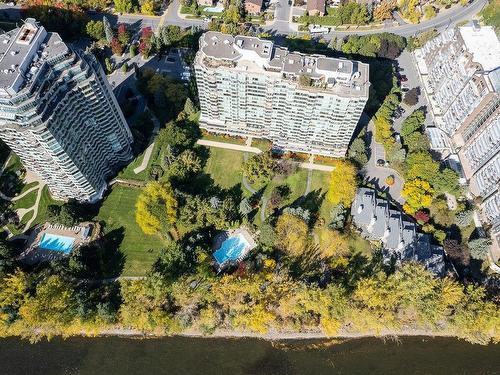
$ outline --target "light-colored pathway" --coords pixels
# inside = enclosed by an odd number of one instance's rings
[[[221,142],[201,139],[197,141],[197,144],[209,147],[214,147],[227,149],[231,150],[247,152],[259,154],[263,152],[262,151],[256,147]]]
[[[33,214],[31,218],[26,224],[22,232],[26,232],[31,226],[33,222],[36,218],[38,214],[40,199],[41,201],[42,192],[45,185],[46,184],[40,183],[38,187],[38,191],[37,196],[35,203],[32,207],[33,211]]]
[[[5,200],[13,202],[14,201],[16,201],[22,198],[32,192],[39,189],[40,185],[37,185],[27,190],[21,194],[18,195],[14,197],[9,197],[4,194],[0,192],[0,197]]]
[[[149,164],[150,159],[155,145],[155,142],[153,141],[158,133],[160,128],[160,123],[157,117],[150,110],[151,118],[154,124],[154,128],[150,139],[151,144],[148,146],[144,153],[142,162],[141,163],[138,167],[134,168],[133,173],[138,174],[142,172],[146,169]]]
[[[259,154],[263,151],[255,147],[248,146],[229,143],[199,139],[197,142],[197,144],[209,147],[214,147],[227,149],[231,150],[247,152]],[[311,159],[306,163],[299,163],[299,167],[304,169],[315,170],[330,172],[334,170],[334,166],[323,165],[311,163]]]

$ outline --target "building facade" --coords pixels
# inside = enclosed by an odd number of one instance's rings
[[[473,196],[481,198],[482,202],[479,206],[482,221],[490,226],[493,239],[500,237],[500,44],[493,28],[474,24],[446,31],[427,43],[420,49],[414,52],[425,93],[430,104],[430,112],[433,116],[435,127],[427,129],[432,148],[451,158],[456,158],[460,161],[461,171],[469,186]],[[497,241],[495,247],[500,247]]]
[[[63,42],[58,34],[48,32],[33,19],[28,19],[22,26],[0,36],[0,137],[20,158],[26,168],[39,176],[48,186],[52,194],[59,199],[73,199],[84,201],[99,199],[107,186],[107,180],[117,169],[132,157],[131,147],[132,139],[130,131],[112,91],[102,70],[93,56],[81,55],[73,51]]]
[[[306,55],[290,52],[285,48],[275,46],[273,42],[252,37],[226,35],[218,32],[207,32],[200,39],[200,48],[195,59],[195,71],[201,109],[200,127],[209,131],[237,136],[269,139],[277,149],[336,157],[344,156],[368,97],[369,83],[368,79],[369,69],[368,65],[355,61],[330,58],[319,55]]]

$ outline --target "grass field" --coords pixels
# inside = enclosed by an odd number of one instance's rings
[[[152,166],[156,161],[158,157],[159,151],[159,146],[157,142],[154,147],[152,152],[151,157],[145,170],[137,174],[133,170],[137,167],[141,165],[144,156],[144,152],[140,154],[128,165],[118,174],[117,178],[142,181],[147,181],[149,178],[149,172]]]
[[[13,202],[13,207],[14,209],[25,208],[29,208],[33,206],[35,204],[37,195],[38,194],[38,190],[36,190],[29,193],[20,199]]]
[[[47,214],[47,207],[50,205],[61,205],[65,202],[59,201],[57,201],[52,198],[50,194],[47,186],[44,186],[43,191],[42,189],[41,197],[39,205],[37,217],[35,219],[33,223],[33,226],[37,224],[43,223],[46,222]]]
[[[157,236],[146,235],[140,229],[135,220],[135,204],[141,191],[140,189],[131,188],[119,186],[115,186],[110,193],[105,199],[98,213],[96,220],[101,220],[106,222],[105,233],[109,233],[114,230],[120,230],[122,227],[124,236],[119,248],[126,258],[122,276],[142,276],[146,274],[157,257],[160,250],[165,244],[161,238]]]
[[[242,152],[212,147],[209,149],[210,155],[205,166],[205,172],[211,176],[216,184],[224,188],[230,188],[239,183],[241,183],[242,178],[241,169],[244,160]]]

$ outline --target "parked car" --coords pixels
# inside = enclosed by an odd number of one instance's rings
[[[407,75],[402,75],[401,74],[400,79],[402,82],[407,82],[408,80],[406,76]]]
[[[385,160],[381,159],[379,159],[376,161],[376,165],[381,167],[385,166],[386,163]]]

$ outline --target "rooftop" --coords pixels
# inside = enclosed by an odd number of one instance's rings
[[[313,89],[318,88],[328,91],[336,92],[341,95],[361,97],[367,97],[369,85],[369,66],[361,62],[338,58],[331,58],[321,55],[308,55],[290,51],[286,48],[277,46],[271,41],[254,37],[240,36],[233,36],[217,32],[208,31],[200,39],[200,51],[197,57],[199,63],[215,68],[222,66],[231,69],[278,76],[293,79],[303,75],[309,76],[313,81]]]
[[[494,70],[500,66],[500,43],[492,26],[479,26],[475,24],[466,26],[460,27],[459,30],[461,36],[468,50],[473,56],[473,61],[480,63],[485,71],[490,71]]]
[[[49,59],[67,52],[68,48],[57,33],[49,33],[33,19],[28,18],[22,26],[0,35],[0,95],[14,95],[29,83],[31,79],[36,76],[44,62]]]

